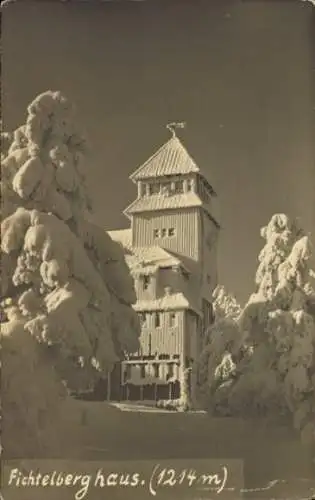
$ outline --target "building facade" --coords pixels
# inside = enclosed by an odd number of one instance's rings
[[[184,388],[184,379],[188,380],[185,385],[193,396],[196,382],[192,371],[190,376],[185,378],[201,349],[204,331],[213,320],[211,300],[213,291],[217,284],[217,248],[219,225],[214,212],[216,194],[209,181],[191,157],[174,132],[171,138],[150,158],[129,177],[137,186],[137,198],[123,211],[130,221],[130,229],[109,231],[110,236],[124,247],[126,261],[134,278],[137,298],[134,308],[139,314],[141,325],[140,351],[126,358],[114,371],[108,386],[108,399],[147,401],[176,400],[181,398]]]

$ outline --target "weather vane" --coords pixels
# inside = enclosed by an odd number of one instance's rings
[[[173,137],[177,136],[176,135],[176,129],[182,129],[186,127],[186,122],[171,122],[166,125],[166,128],[171,132]]]

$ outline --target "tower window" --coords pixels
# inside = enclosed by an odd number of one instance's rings
[[[157,183],[153,183],[149,185],[149,191],[150,195],[159,194],[160,192],[161,187],[160,184]]]
[[[140,376],[141,378],[145,378],[145,366],[143,363],[140,367]]]
[[[125,383],[131,378],[131,365],[129,364],[127,365],[126,365],[124,370],[124,374],[123,378]]]
[[[176,193],[182,193],[183,191],[183,181],[179,180],[178,180],[173,183],[173,191]]]
[[[193,185],[192,179],[187,179],[186,183],[187,191],[190,192],[192,191]]]
[[[168,236],[171,237],[175,236],[175,229],[173,228],[169,228],[168,231]]]
[[[143,290],[147,290],[149,288],[151,280],[150,281],[150,276],[144,275],[143,278]]]
[[[160,313],[155,313],[155,317],[154,321],[155,323],[155,327],[160,327],[161,325],[161,317]]]
[[[169,363],[168,366],[167,376],[167,380],[171,379],[174,375],[174,365],[173,363]]]
[[[209,326],[212,322],[213,317],[213,313],[212,304],[205,299],[203,299],[202,302],[203,316],[204,326]]]
[[[171,357],[167,354],[160,354],[159,357],[160,360],[167,360]]]
[[[169,325],[170,327],[174,327],[176,324],[176,314],[175,312],[171,312],[170,314],[169,312]]]
[[[159,377],[159,369],[160,365],[157,363],[156,362],[153,366],[154,370],[154,377],[157,378]]]
[[[171,237],[175,236],[175,228],[167,228],[157,229],[157,228],[153,230],[153,235],[154,239],[169,237]]]
[[[147,322],[147,317],[145,313],[139,313],[139,317],[141,326],[146,326]]]
[[[145,184],[141,183],[140,181],[138,184],[138,192],[140,197],[141,197],[145,196],[146,192],[146,188]]]
[[[165,195],[168,195],[170,191],[170,183],[167,183],[165,182],[161,184],[161,193]]]

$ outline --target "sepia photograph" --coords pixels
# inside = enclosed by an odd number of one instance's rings
[[[2,3],[1,48],[1,500],[149,500],[153,498],[175,500],[315,500],[315,43],[314,2],[305,0],[7,0]]]

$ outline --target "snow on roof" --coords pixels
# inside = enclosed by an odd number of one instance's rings
[[[187,258],[179,255],[172,251],[163,248],[159,246],[141,247],[132,247],[131,242],[132,236],[131,229],[126,229],[122,230],[115,230],[107,232],[112,239],[123,246],[127,251],[125,258],[127,264],[133,274],[154,274],[158,268],[162,268],[176,266],[180,266],[189,273],[190,271],[190,267],[187,261]]]
[[[149,211],[154,211],[158,209],[174,209],[181,208],[198,207],[203,205],[202,201],[197,194],[190,192],[189,193],[175,194],[164,194],[166,195],[160,194],[152,195],[147,197],[139,198],[133,202],[125,209],[124,213],[125,215],[142,212]]]
[[[156,273],[159,268],[163,267],[164,266],[141,264],[143,265],[138,264],[137,266],[136,262],[136,256],[133,263],[130,258],[130,260],[125,259],[130,270],[130,272],[133,277],[134,278],[144,276],[144,275],[151,276]]]
[[[170,139],[161,147],[141,166],[130,176],[130,179],[134,181],[156,177],[182,174],[197,173],[200,171],[198,167],[178,138],[175,136]]]
[[[132,232],[131,228],[128,229],[107,231],[107,233],[115,242],[120,243],[123,247],[127,249],[131,249],[132,247]]]
[[[132,250],[133,255],[125,256],[131,266],[146,265],[153,264],[163,266],[161,265],[167,266],[178,265],[182,262],[179,259],[171,255],[164,249],[158,246],[154,246],[150,247],[134,247]]]
[[[176,293],[174,294],[166,295],[161,298],[150,300],[139,300],[134,304],[132,306],[136,312],[145,312],[163,310],[170,310],[191,309],[200,314],[200,312],[193,304],[192,305],[182,293]]]
[[[179,266],[189,272],[189,266],[184,262],[180,256],[159,246],[143,247],[132,247],[131,242],[131,229],[124,230],[108,231],[109,236],[115,241],[119,243],[129,251],[125,256],[125,260],[130,270],[132,275],[154,274],[160,268]],[[181,293],[174,293],[158,299],[137,301],[132,307],[137,311],[171,310],[182,309],[191,309],[200,315],[200,309],[189,300]]]
[[[175,135],[164,144],[142,165],[133,173],[130,175],[130,179],[135,182],[139,180],[143,180],[151,178],[169,176],[197,173],[202,176],[207,183],[214,194],[216,194],[212,187],[207,175],[201,170],[176,135]]]
[[[160,268],[174,267],[178,266],[189,272],[189,269],[183,260],[160,247],[156,246],[150,247],[134,247],[130,253],[125,256],[126,262],[130,270],[133,275],[153,274]]]

